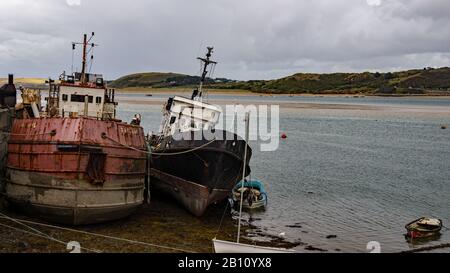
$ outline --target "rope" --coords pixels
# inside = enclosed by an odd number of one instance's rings
[[[162,155],[160,156],[167,155],[178,155],[192,152],[203,148],[209,145],[217,139],[214,139],[202,145],[189,150],[184,151],[180,152],[168,153],[151,153],[154,155]]]
[[[23,233],[39,237],[46,239],[48,239],[67,246],[68,243],[52,238],[50,238],[46,236],[31,232],[28,231],[23,229],[18,228],[4,224],[0,223],[0,227],[1,226],[18,231],[23,232]],[[93,252],[98,253],[102,253],[99,251],[90,249],[82,247],[79,247],[82,249]]]
[[[34,231],[35,232],[47,237],[51,237],[50,236],[34,228],[20,222],[0,212],[0,215],[4,217],[1,218],[4,218],[14,222],[18,224],[26,227]]]
[[[38,225],[46,227],[58,229],[68,231],[84,234],[94,236],[101,237],[114,240],[143,245],[148,246],[155,247],[163,249],[173,250],[186,253],[195,253],[194,251],[178,248],[165,246],[149,243],[139,241],[117,237],[95,233],[79,230],[57,226],[53,225],[36,222],[18,219],[15,220],[17,221],[32,224]],[[6,218],[1,216],[0,216],[0,218]]]
[[[217,139],[214,139],[202,145],[189,150],[184,151],[180,152],[168,153],[160,153],[150,152],[138,149],[119,142],[113,139],[106,135],[103,135],[103,137],[108,139],[114,142],[115,143],[127,148],[130,149],[141,152],[142,153],[154,155],[165,156],[178,155],[192,152],[205,147],[209,145]]]
[[[425,247],[409,250],[400,252],[403,253],[413,253],[426,251],[438,249],[445,248],[450,248],[450,243],[445,243],[447,244],[442,244],[434,246]]]
[[[89,70],[88,70],[90,74],[92,68],[93,62],[94,47],[91,47],[91,48],[88,53],[88,55],[90,51],[91,55],[89,67]]]
[[[0,223],[0,225],[6,227],[32,235],[51,240],[62,244],[67,245],[67,242],[62,241],[57,239],[38,230],[23,223],[19,220],[17,220],[6,215],[0,212],[0,218],[6,219],[16,223],[30,229],[31,230],[35,233],[22,229]],[[82,247],[79,248],[89,251],[99,253],[99,251],[86,248]]]
[[[231,203],[229,202],[231,201],[227,202],[227,204],[225,208],[220,221],[219,226],[217,230],[214,238],[216,238],[219,233],[221,229],[224,217],[226,212],[228,208],[228,205]]]

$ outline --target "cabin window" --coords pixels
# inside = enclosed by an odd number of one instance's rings
[[[72,94],[71,97],[71,102],[85,102],[85,95],[78,95]],[[93,96],[88,96],[88,103],[92,103],[93,101]]]
[[[62,100],[65,101],[69,100],[68,99],[68,95],[67,94],[63,94],[62,96]]]
[[[96,85],[99,86],[103,86],[103,78],[97,78],[96,81]]]
[[[176,117],[174,116],[172,116],[170,120],[170,124],[172,124],[176,121]]]
[[[101,103],[101,97],[96,97],[96,103],[99,104]]]

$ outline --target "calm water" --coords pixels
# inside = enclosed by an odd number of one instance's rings
[[[310,98],[281,96],[271,97],[249,96],[239,96],[237,101],[248,103],[254,101],[280,103],[280,128],[289,138],[280,142],[279,149],[273,152],[259,152],[258,142],[250,142],[254,152],[251,162],[253,176],[264,182],[268,192],[269,204],[265,211],[248,215],[259,228],[274,235],[284,232],[287,240],[300,240],[305,243],[332,252],[340,251],[367,252],[366,245],[369,241],[379,241],[383,252],[392,252],[450,242],[450,232],[443,229],[440,238],[426,242],[410,244],[403,237],[405,224],[421,216],[428,215],[440,218],[450,227],[450,128],[442,131],[440,124],[450,124],[450,99],[414,98],[342,98],[314,97]],[[142,113],[145,131],[157,131],[161,118],[161,106],[121,104],[118,114],[120,118],[130,121],[134,113]],[[304,102],[308,103],[395,106],[399,107],[396,111],[328,109],[300,109],[282,107],[284,102]],[[141,100],[159,100],[168,95],[155,95],[149,98],[139,94],[127,94],[126,98],[137,98]],[[235,96],[209,94],[210,99],[220,104],[220,100],[235,100]],[[326,235],[338,235],[328,240]],[[298,251],[304,251],[304,246],[299,246]],[[439,251],[450,252],[449,248]]]

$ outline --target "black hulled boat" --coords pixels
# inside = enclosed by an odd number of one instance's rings
[[[198,58],[203,64],[203,70],[198,89],[194,90],[191,98],[177,96],[169,98],[164,107],[163,118],[159,134],[151,136],[150,141],[152,152],[150,164],[151,185],[154,190],[163,192],[172,196],[194,215],[201,216],[209,205],[226,199],[235,185],[242,179],[244,154],[246,141],[237,135],[227,131],[215,129],[221,114],[221,109],[214,105],[209,104],[203,101],[203,88],[208,72],[208,66],[217,64],[210,59],[213,48],[209,47],[205,58]],[[246,176],[250,174],[249,162],[251,157],[251,150],[248,146],[246,162]]]

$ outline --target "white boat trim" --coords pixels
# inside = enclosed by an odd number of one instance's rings
[[[259,246],[239,243],[214,239],[213,238],[213,242],[215,253],[296,253],[296,251],[289,249],[282,248],[266,247]]]
[[[178,96],[174,96],[173,100],[196,106],[200,108],[205,108],[215,111],[222,113],[222,109],[220,107],[202,102],[194,100],[189,99],[184,97]]]

